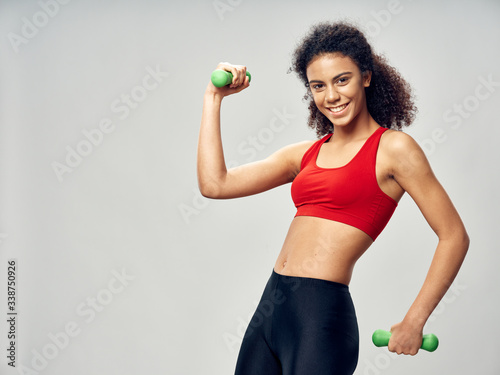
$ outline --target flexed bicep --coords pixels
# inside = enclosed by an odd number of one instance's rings
[[[294,177],[300,170],[300,162],[305,151],[309,148],[313,141],[305,141],[284,147],[275,152],[265,159],[249,163],[229,169],[223,179],[216,181],[212,181],[212,185],[209,193],[205,196],[216,199],[225,199],[241,197],[256,194],[293,181]]]

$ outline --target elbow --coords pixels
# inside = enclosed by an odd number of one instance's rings
[[[215,196],[212,191],[209,190],[205,188],[199,187],[199,190],[201,194],[204,198],[215,199]]]
[[[213,199],[223,199],[224,188],[226,182],[224,178],[213,174],[198,170],[198,174],[197,178],[198,182],[198,187],[200,192],[203,197]]]
[[[448,243],[451,248],[455,249],[464,255],[468,252],[469,247],[470,243],[470,238],[465,228],[461,228],[463,229],[451,231],[446,235],[438,235],[439,241],[444,243]]]
[[[462,240],[465,251],[466,252],[468,251],[470,243],[470,238],[467,232],[464,229],[464,232]]]
[[[214,183],[204,183],[200,181],[199,181],[198,185],[199,189],[200,192],[203,197],[213,199],[220,199],[220,188]]]
[[[200,183],[199,182],[198,187],[200,192],[203,197],[208,198],[214,198],[214,192],[205,185]]]
[[[468,251],[470,243],[470,238],[468,234],[465,229],[456,234],[455,239],[455,246],[457,249],[461,249],[461,251],[464,255],[465,256]]]

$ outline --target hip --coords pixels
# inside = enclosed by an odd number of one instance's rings
[[[325,336],[325,339],[342,336],[350,342],[357,345],[358,339],[358,328],[355,308],[348,286],[344,284],[327,280],[314,278],[282,275],[277,273],[273,270],[262,295],[256,314],[260,311],[263,315],[267,312],[270,319],[270,342],[280,347],[286,342],[293,342],[319,338]]]

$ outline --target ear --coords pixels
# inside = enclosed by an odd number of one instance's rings
[[[363,81],[363,86],[365,87],[369,87],[370,85],[372,74],[372,72],[370,71],[366,71],[362,73]]]

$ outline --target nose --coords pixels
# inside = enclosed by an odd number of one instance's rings
[[[335,87],[333,85],[328,87],[327,88],[326,90],[325,101],[330,102],[334,102],[338,100],[339,100],[340,96]]]

